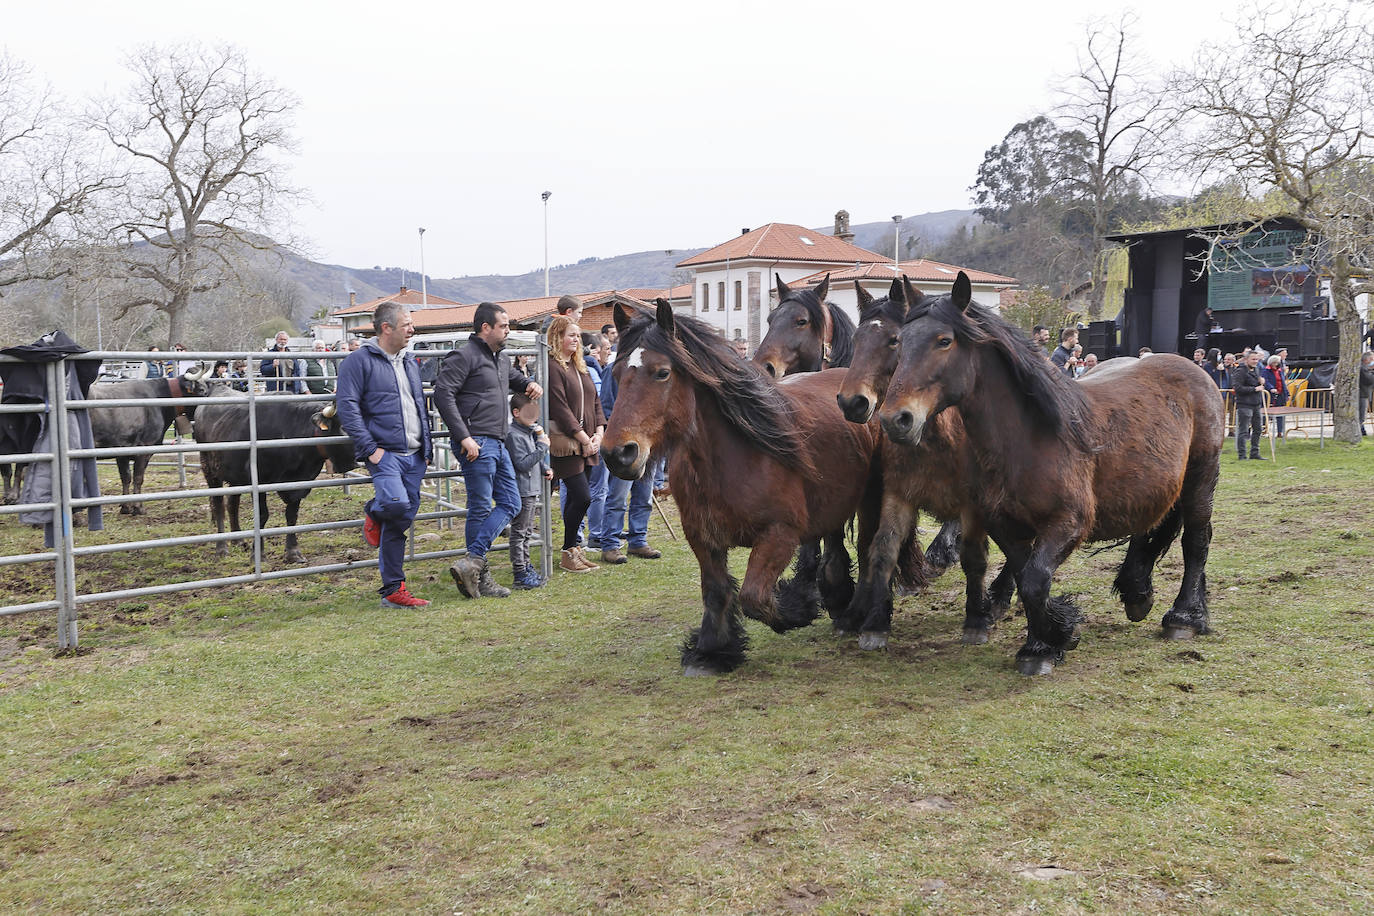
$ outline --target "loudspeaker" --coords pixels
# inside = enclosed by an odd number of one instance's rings
[[[1096,354],[1100,359],[1105,360],[1117,355],[1116,334],[1116,326],[1114,321],[1110,320],[1090,322],[1088,327],[1080,336],[1080,341],[1083,345],[1085,354],[1090,353]]]
[[[1339,325],[1337,319],[1305,319],[1302,325],[1300,350],[1302,359],[1334,359],[1339,357]]]

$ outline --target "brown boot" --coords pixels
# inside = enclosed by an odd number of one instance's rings
[[[646,545],[642,547],[629,547],[628,552],[629,556],[645,559],[659,559],[663,555],[658,550]]]
[[[616,565],[627,563],[627,559],[619,548],[608,548],[601,551],[601,559],[603,564]]]
[[[600,567],[596,564],[591,563],[586,557],[584,548],[580,547],[574,547],[577,559],[587,571],[599,569]]]
[[[559,567],[565,571],[576,572],[584,572],[589,571],[579,561],[575,549],[562,550],[560,560]]]

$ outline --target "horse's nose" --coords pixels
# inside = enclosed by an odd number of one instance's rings
[[[873,407],[866,395],[858,394],[847,396],[837,393],[837,402],[842,412],[849,421],[857,423],[866,423],[871,417]]]
[[[908,409],[903,409],[892,415],[884,414],[881,421],[884,430],[890,439],[899,442],[905,442],[911,437],[915,422],[914,414]]]
[[[602,450],[607,462],[608,469],[614,471],[627,470],[637,463],[639,448],[636,442],[630,441],[620,445],[609,451]]]
[[[776,378],[778,373],[775,366],[772,361],[768,361],[763,364],[764,371],[771,377]]]

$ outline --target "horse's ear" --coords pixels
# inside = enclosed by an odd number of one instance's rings
[[[952,302],[962,310],[967,309],[971,302],[971,282],[965,272],[960,270],[954,283],[952,293]]]
[[[906,275],[902,275],[901,280],[903,287],[903,292],[907,308],[909,309],[915,304],[920,302],[925,298],[924,294],[917,288]]]
[[[908,282],[904,274],[893,278],[888,297],[891,301],[904,303],[907,301],[904,284]]]
[[[657,323],[662,330],[670,337],[675,336],[675,320],[673,311],[669,302],[665,299],[660,297],[656,299],[656,304],[657,308],[656,317]]]
[[[858,305],[861,311],[871,306],[874,301],[873,297],[864,289],[859,280],[855,279],[854,283]]]
[[[829,291],[830,276],[828,272],[821,283],[817,288],[816,293],[819,299],[824,303],[826,299]]]
[[[618,333],[622,335],[632,322],[633,317],[624,307],[622,303],[617,302],[614,306],[614,323]]]
[[[775,278],[777,293],[779,301],[783,300],[791,291],[782,280],[780,276],[775,273]]]

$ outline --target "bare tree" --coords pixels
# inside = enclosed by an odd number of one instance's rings
[[[1355,296],[1374,291],[1369,270],[1374,241],[1374,32],[1369,11],[1363,4],[1330,2],[1305,5],[1299,12],[1262,6],[1242,13],[1235,43],[1202,47],[1191,70],[1174,75],[1170,86],[1186,103],[1193,128],[1183,149],[1201,177],[1229,177],[1246,190],[1243,199],[1251,201],[1252,224],[1274,216],[1286,216],[1307,231],[1309,246],[1294,257],[1327,274],[1341,334],[1340,361],[1335,382],[1335,437],[1353,444],[1359,441],[1357,408],[1361,321]]]
[[[186,337],[191,298],[229,283],[243,264],[243,250],[270,248],[271,242],[259,235],[276,229],[285,215],[285,203],[298,193],[285,185],[278,153],[291,150],[291,118],[296,105],[294,96],[250,69],[242,53],[236,48],[189,45],[167,48],[147,46],[128,60],[134,79],[126,95],[94,110],[88,120],[127,160],[133,173],[110,236],[121,254],[114,276],[126,282],[116,313],[117,318],[147,306],[166,314],[169,345]]]
[[[28,67],[0,51],[0,289],[23,281],[53,279],[68,271],[63,249],[80,236],[81,218],[99,195],[120,185],[118,178],[104,173],[99,159],[47,90],[37,85]]]
[[[1137,21],[1129,12],[1114,24],[1098,21],[1088,25],[1085,44],[1080,50],[1077,71],[1059,87],[1060,102],[1054,112],[1056,123],[1066,131],[1080,135],[1086,141],[1082,163],[1068,174],[1067,181],[1074,187],[1079,205],[1086,207],[1091,218],[1092,262],[1090,313],[1094,318],[1101,314],[1104,237],[1110,228],[1114,210],[1122,199],[1139,195],[1139,190],[1147,185],[1163,148],[1161,140],[1167,118],[1163,96],[1146,78],[1147,66],[1131,47],[1131,32]]]

